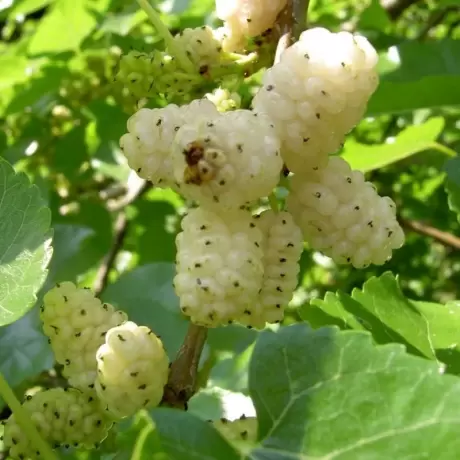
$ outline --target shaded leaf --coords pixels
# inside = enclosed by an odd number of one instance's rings
[[[410,126],[399,133],[391,143],[376,145],[372,145],[360,144],[350,137],[345,144],[342,157],[351,164],[352,168],[365,172],[381,168],[433,147],[434,143],[444,128],[444,119],[441,117],[434,117],[419,125]]]
[[[369,6],[360,14],[358,24],[358,29],[384,30],[389,27],[391,27],[392,23],[387,12],[383,7],[379,0],[372,0]]]
[[[431,108],[456,105],[460,104],[460,62],[457,58],[460,54],[460,44],[458,40],[445,39],[437,41],[407,41],[398,46],[391,47],[385,56],[381,57],[381,66],[388,70],[383,75],[379,86],[370,101],[367,111],[368,115],[374,115],[410,111],[423,108]]]
[[[46,267],[51,256],[50,240],[50,210],[44,206],[37,187],[30,184],[25,174],[16,174],[11,166],[4,160],[0,158],[0,325],[4,325],[14,322],[26,313],[35,303],[37,293],[46,277]]]
[[[54,360],[54,356],[50,347],[46,336],[42,333],[40,321],[36,309],[35,309],[14,323],[0,329],[0,372],[6,379],[11,387],[16,387],[26,380],[34,377],[41,372],[52,367]]]
[[[113,304],[126,312],[131,320],[139,324],[148,326],[158,335],[160,335],[170,358],[174,357],[178,350],[187,330],[187,321],[183,318],[179,308],[178,299],[174,291],[172,283],[175,272],[175,265],[168,263],[155,263],[141,266],[123,275],[114,283],[108,286],[103,295],[104,300]]]
[[[440,375],[437,364],[405,354],[401,345],[374,346],[368,333],[350,331],[341,333],[335,328],[324,328],[314,331],[304,324],[282,328],[276,333],[267,331],[262,334],[255,348],[250,371],[250,388],[259,419],[259,436],[263,445],[251,452],[250,458],[255,460],[334,459],[344,460],[430,458],[449,460],[456,458],[460,443],[457,433],[460,426],[456,402],[460,396],[460,382],[456,377]]]
[[[151,416],[154,421],[162,446],[169,459],[174,460],[240,460],[241,456],[213,427],[210,423],[190,414],[176,410],[159,408],[150,412]]]

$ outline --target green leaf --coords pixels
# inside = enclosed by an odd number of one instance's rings
[[[92,156],[91,163],[93,168],[108,176],[120,181],[126,181],[131,171],[119,146],[119,139],[126,131],[126,126],[127,116],[118,105],[112,105],[100,100],[96,100],[89,104],[87,108],[87,114],[91,116],[92,121],[86,126],[85,140],[88,145],[89,154]]]
[[[213,427],[210,423],[202,420],[185,412],[171,409],[160,408],[154,410],[150,413],[153,420],[163,448],[169,459],[174,460],[241,460],[241,456]]]
[[[15,388],[25,381],[36,376],[42,371],[51,368],[54,361],[54,356],[48,342],[48,338],[41,332],[41,324],[36,309],[34,309],[19,320],[12,324],[5,327],[0,328],[0,372],[6,379],[11,387]]]
[[[451,210],[457,214],[457,218],[460,223],[460,158],[457,157],[450,160],[446,163],[445,168],[447,173],[447,177],[445,185],[446,191],[448,195],[448,203]]]
[[[94,230],[85,226],[58,224],[54,226],[53,251],[53,256],[50,262],[49,269],[49,277],[52,284],[64,281],[76,281],[77,276],[83,273],[91,267],[94,261],[84,249],[88,246],[88,242],[94,235]]]
[[[328,293],[324,300],[316,299],[312,301],[313,305],[321,309],[328,315],[346,324],[346,328],[357,329],[366,329],[372,332],[375,340],[380,344],[395,342],[405,344],[410,352],[432,359],[436,359],[435,352],[430,337],[430,327],[425,317],[403,294],[396,279],[391,272],[386,272],[382,276],[370,278],[363,286],[362,290],[354,289],[351,296],[340,292],[334,294]],[[308,321],[310,306],[304,306],[301,313],[302,317]]]
[[[53,242],[54,249],[49,268],[49,274],[46,287],[50,287],[57,282],[68,280],[77,281],[77,277],[83,275],[96,266],[109,251],[112,239],[112,218],[105,206],[100,203],[94,203],[90,200],[80,199],[78,210],[63,216],[59,212],[60,201],[55,202],[57,197],[53,196],[53,226],[55,232]]]
[[[436,364],[404,353],[403,347],[396,345],[374,346],[369,334],[355,331],[341,332],[331,327],[313,331],[305,323],[279,329],[277,333],[264,331],[256,345],[250,371],[250,388],[259,419],[259,435],[263,445],[251,452],[250,458],[254,460],[334,459],[341,460],[432,458],[443,460],[455,460],[460,446],[458,409],[456,401],[460,398],[460,385],[457,377],[441,375]]]
[[[84,126],[77,126],[58,139],[55,144],[55,149],[53,161],[53,164],[57,171],[62,172],[68,179],[76,179],[80,173],[81,175],[80,168],[82,165],[88,158],[88,150],[85,141],[85,130]]]
[[[62,80],[69,72],[65,68],[54,66],[43,66],[37,74],[35,78],[22,85],[16,85],[14,89],[16,94],[11,100],[5,110],[6,116],[27,110],[43,115],[48,113],[52,104],[56,103],[58,96],[59,87]]]
[[[73,0],[56,0],[50,11],[40,23],[35,34],[30,42],[29,51],[30,55],[35,55],[49,53],[58,53],[66,51],[77,51],[83,41],[97,25],[97,21],[95,11],[105,11],[107,4],[107,0],[101,0],[97,2],[89,0],[80,0],[76,2]]]
[[[105,19],[101,27],[101,31],[105,33],[114,33],[123,36],[127,36],[131,30],[146,19],[144,11],[139,8],[137,3],[132,3],[123,8],[123,10],[116,14],[109,13]]]
[[[174,291],[172,283],[175,272],[175,264],[167,263],[155,263],[141,266],[123,275],[114,283],[108,286],[103,295],[104,301],[109,302],[122,309],[127,313],[130,319],[140,325],[145,325],[151,328],[156,334],[161,336],[169,356],[173,358],[177,352],[186,333],[188,323],[182,316],[178,303],[178,299]]]
[[[393,25],[386,11],[378,0],[372,0],[369,6],[360,14],[358,24],[358,29],[367,29],[383,31]]]
[[[8,15],[10,20],[14,20],[18,15],[27,15],[44,7],[50,4],[52,0],[21,0],[23,1],[16,2],[16,4],[11,10]]]
[[[444,127],[444,118],[440,117],[434,117],[419,125],[410,126],[399,133],[392,143],[388,143],[379,145],[367,145],[356,142],[353,138],[349,138],[345,143],[344,150],[342,157],[351,164],[352,168],[365,172],[372,171],[409,157],[420,152],[433,148],[435,141],[441,133]]]
[[[44,206],[37,187],[31,186],[27,177],[23,174],[16,174],[11,166],[4,160],[0,158],[0,317],[0,325],[4,325],[14,322],[26,313],[35,303],[37,293],[46,277],[46,267],[51,256],[50,237],[50,210]]]
[[[382,75],[380,84],[369,103],[367,114],[373,116],[386,113],[393,113],[411,111],[424,108],[460,105],[460,62],[457,58],[460,54],[460,41],[448,39],[433,41],[407,41],[396,47],[391,47],[385,55],[381,57],[380,66],[388,71]]]
[[[444,305],[431,302],[411,301],[414,305],[423,315],[429,326],[430,340],[436,351],[437,358],[447,365],[445,372],[457,375],[460,375],[460,342],[459,338],[460,324],[460,301],[451,301]]]
[[[115,428],[117,432],[114,440],[112,450],[117,453],[108,458],[116,460],[166,460],[162,455],[162,449],[157,435],[151,420],[147,413],[140,412],[131,418],[123,420],[110,431],[113,433]],[[103,460],[107,460],[104,455]]]

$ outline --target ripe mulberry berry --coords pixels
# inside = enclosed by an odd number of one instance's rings
[[[209,327],[215,327],[232,323],[243,316],[251,316],[263,280],[263,255],[262,248],[263,236],[252,220],[250,212],[238,210],[226,213],[225,218],[208,210],[198,208],[192,210],[182,221],[182,232],[176,238],[177,252],[177,273],[174,280],[175,290],[179,297],[182,312],[197,324]]]
[[[42,437],[55,448],[62,446],[83,447],[89,449],[93,448],[105,439],[112,423],[96,401],[89,398],[77,390],[71,389],[55,388],[39,392],[24,402],[23,406]],[[27,459],[39,459],[44,457],[30,441],[26,434],[22,431],[13,413],[8,419],[4,428],[4,447],[9,450],[10,458],[14,460]]]
[[[338,150],[344,141],[346,135],[360,120],[365,113],[367,102],[379,83],[376,68],[378,57],[376,52],[366,38],[346,32],[332,33],[322,28],[313,28],[302,33],[300,40],[286,50],[282,55],[281,60],[265,73],[262,87],[253,99],[254,111],[267,113],[272,119],[282,143],[282,155],[287,166],[292,172],[297,173],[326,166],[328,155]]]
[[[249,450],[254,447],[257,441],[258,429],[258,422],[256,417],[248,417],[242,416],[242,418],[231,421],[225,419],[221,419],[216,421],[212,421],[214,428],[216,428],[225,439],[243,451]]]
[[[97,371],[96,352],[103,343],[105,334],[110,328],[121,324],[127,320],[126,315],[120,311],[115,311],[111,304],[101,303],[90,290],[77,288],[72,282],[63,282],[46,293],[41,311],[41,317],[44,332],[49,338],[57,362],[63,365],[63,374],[72,386],[86,392],[93,387]]]
[[[182,107],[172,104],[160,109],[151,109],[143,108],[130,117],[127,124],[128,132],[120,140],[120,145],[128,161],[129,166],[136,171],[139,176],[152,182],[157,186],[168,188],[173,184],[174,180],[170,156],[173,141],[179,129],[186,123],[201,117],[212,117],[219,113],[214,104],[207,99],[193,101],[191,104]]]
[[[277,184],[282,166],[282,161],[279,150],[279,142],[274,129],[267,118],[247,110],[237,110],[186,123],[178,131],[174,141],[172,159],[177,190],[187,198],[192,199],[204,207],[221,210],[241,207],[269,194]]]
[[[351,264],[357,268],[364,268],[371,264],[381,265],[391,258],[392,251],[402,246],[404,242],[404,234],[396,218],[396,208],[394,202],[388,197],[379,197],[372,183],[366,182],[361,172],[352,170],[346,161],[339,157],[332,157],[327,167],[317,172],[313,171],[306,175],[294,175],[291,181],[291,192],[287,200],[288,209],[302,230],[305,238],[314,250],[319,250],[339,264]]]
[[[114,417],[121,418],[133,415],[142,408],[155,407],[161,402],[164,388],[167,382],[169,370],[169,360],[166,354],[161,341],[150,329],[144,326],[139,326],[129,320],[122,325],[111,329],[107,332],[105,342],[97,352],[97,364],[98,374],[96,382],[96,390],[100,400]]]
[[[267,30],[273,27],[278,15],[286,5],[287,0],[216,0],[216,13],[219,18],[224,21],[224,28],[226,32],[226,38],[223,43],[224,49],[230,51],[238,51],[243,48],[248,37],[254,37],[260,35]]]
[[[295,223],[291,215],[287,212],[276,213],[271,210],[268,210],[254,217],[254,221],[263,234],[264,270],[264,277],[256,308],[251,316],[239,318],[241,322],[261,329],[267,323],[279,322],[283,319],[285,307],[290,301],[297,284],[300,269],[299,262],[303,247],[303,239],[301,230]]]

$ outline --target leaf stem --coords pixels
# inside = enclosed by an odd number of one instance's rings
[[[169,406],[186,410],[188,401],[196,391],[197,387],[197,378],[199,361],[207,338],[208,328],[190,323],[185,339],[174,361],[171,366],[169,378],[165,390],[163,400],[163,404]]]
[[[30,415],[18,400],[2,374],[0,372],[0,395],[5,401],[12,411],[17,422],[32,444],[37,450],[39,450],[44,460],[59,460],[49,445],[43,440],[31,419]]]
[[[454,150],[440,143],[436,142],[435,141],[432,145],[432,147],[433,149],[445,154],[448,156],[452,157],[456,157],[457,156],[457,152]]]
[[[178,46],[169,30],[162,21],[159,15],[147,0],[136,0],[142,9],[143,9],[158,32],[163,39],[171,55],[175,57],[183,69],[192,74],[196,73],[198,71],[189,59],[185,51]]]

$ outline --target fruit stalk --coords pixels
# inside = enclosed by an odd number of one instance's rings
[[[180,64],[183,69],[192,74],[196,74],[196,70],[193,64],[187,56],[184,50],[177,46],[176,42],[174,40],[172,35],[169,30],[162,21],[158,14],[148,1],[149,0],[137,0],[139,5],[145,12],[161,37],[163,38],[167,47]]]
[[[185,339],[171,367],[168,382],[165,388],[163,400],[163,404],[169,406],[187,410],[187,401],[195,394],[199,361],[206,341],[208,330],[206,327],[200,326],[190,323]]]
[[[20,426],[28,436],[31,442],[42,455],[44,460],[58,460],[58,458],[47,443],[43,440],[32,421],[30,416],[18,400],[2,374],[0,372],[0,395],[13,412]]]

